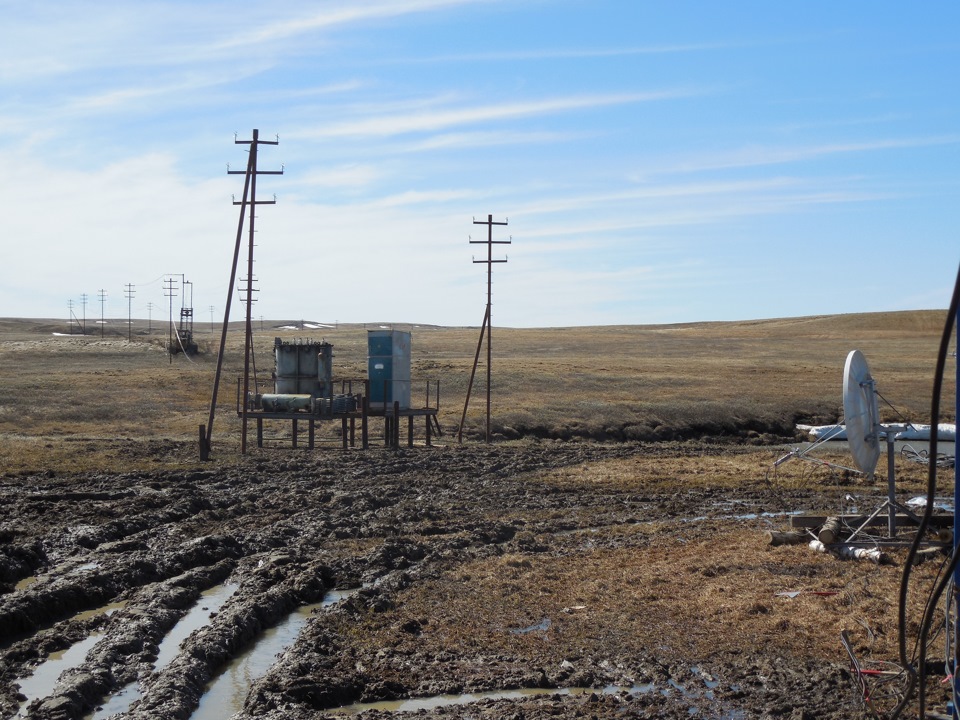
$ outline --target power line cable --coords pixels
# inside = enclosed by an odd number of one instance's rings
[[[918,693],[919,717],[925,717],[926,693],[926,659],[927,639],[933,614],[930,610],[939,600],[956,569],[959,557],[956,544],[946,573],[935,586],[935,590],[929,598],[918,633],[919,637],[919,671],[907,657],[907,633],[906,610],[909,581],[916,556],[933,514],[937,483],[937,463],[928,463],[927,495],[924,512],[906,560],[901,581],[898,600],[898,628],[900,661],[909,674],[909,684],[902,700],[891,713],[891,720],[899,718],[916,689]],[[946,360],[948,356],[960,297],[960,267],[958,272],[938,352],[931,401],[931,425],[933,430],[939,425],[940,403]],[[934,457],[937,453],[938,432],[930,432],[930,452]]]

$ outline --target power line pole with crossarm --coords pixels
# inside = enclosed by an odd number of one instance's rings
[[[480,260],[473,259],[474,264],[487,264],[487,297],[486,310],[474,363],[469,383],[458,435],[458,440],[462,443],[462,434],[474,378],[484,337],[486,331],[487,351],[486,370],[487,374],[486,391],[486,412],[485,441],[488,445],[491,440],[491,419],[492,351],[491,335],[492,325],[491,317],[492,313],[492,264],[497,263],[506,263],[507,259],[494,260],[492,254],[493,244],[511,244],[512,240],[502,241],[494,241],[492,235],[493,225],[506,226],[509,221],[495,222],[492,215],[488,215],[487,221],[473,221],[474,225],[487,225],[488,229],[487,239],[477,241],[469,240],[470,244],[486,244],[488,249],[487,258]]]

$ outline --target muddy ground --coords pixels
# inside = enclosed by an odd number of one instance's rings
[[[770,547],[763,531],[786,526],[788,513],[831,507],[851,491],[846,478],[781,478],[768,473],[775,451],[701,444],[614,444],[532,442],[516,445],[260,453],[228,466],[211,463],[199,470],[120,474],[29,474],[0,476],[0,716],[13,717],[21,704],[17,684],[48,656],[97,630],[104,633],[82,664],[21,712],[37,718],[84,718],[121,687],[139,679],[142,696],[124,716],[134,718],[189,718],[217,670],[298,606],[316,602],[334,587],[358,592],[311,618],[295,644],[239,698],[240,717],[321,718],[349,704],[514,689],[578,689],[583,691],[498,698],[413,712],[420,718],[870,718],[852,680],[838,631],[848,629],[860,654],[875,661],[896,660],[895,593],[903,569],[895,552],[886,565],[844,562],[801,546]],[[240,587],[207,624],[188,637],[174,661],[154,673],[158,644],[205,590],[225,581]],[[696,475],[726,463],[734,490],[695,481]],[[157,447],[129,447],[128,452],[193,453],[193,449],[159,441]],[[881,487],[855,486],[864,507],[882,499]],[[85,619],[74,614],[121,601],[114,613]],[[916,568],[922,579],[936,576],[935,562]],[[400,714],[372,708],[365,717],[396,717]]]

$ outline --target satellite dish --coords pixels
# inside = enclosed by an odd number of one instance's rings
[[[847,355],[843,376],[843,405],[848,443],[856,466],[864,473],[873,474],[880,456],[879,429],[879,414],[874,384],[865,356],[858,350],[853,350]]]

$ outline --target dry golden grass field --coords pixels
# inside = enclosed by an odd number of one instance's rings
[[[531,329],[493,328],[492,430],[502,439],[539,438],[649,441],[693,438],[750,439],[791,436],[794,423],[826,424],[842,417],[840,386],[845,354],[856,347],[866,355],[881,395],[912,421],[928,421],[935,359],[945,312],[926,311],[719,323]],[[103,334],[69,335],[62,321],[0,319],[0,465],[8,470],[110,468],[110,459],[134,461],[117,443],[153,441],[193,442],[207,418],[221,333],[206,326],[195,333],[202,353],[191,359],[166,353],[167,327],[155,324],[151,335],[139,320],[128,343],[125,321],[109,321]],[[427,380],[440,381],[440,422],[450,439],[459,426],[480,329],[403,325],[390,326],[412,332],[413,404],[423,397]],[[334,345],[334,378],[363,378],[366,366],[366,326],[346,325],[320,330],[276,329],[290,323],[254,323],[255,362],[261,379],[270,380],[274,337],[325,339]],[[220,456],[232,455],[239,442],[235,385],[242,371],[243,328],[230,327],[213,440]],[[483,436],[486,369],[483,349],[463,434],[469,439]],[[954,374],[948,362],[943,421],[952,420]],[[896,420],[896,411],[881,403],[884,420]],[[188,462],[189,457],[173,457],[163,461]]]

